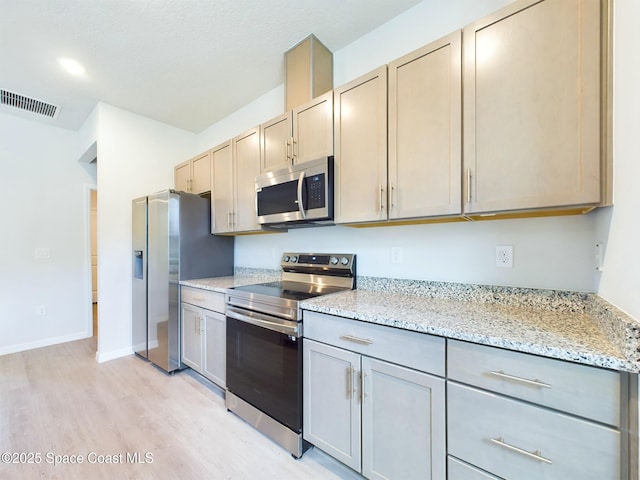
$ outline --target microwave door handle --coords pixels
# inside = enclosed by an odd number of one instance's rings
[[[306,214],[303,203],[302,195],[304,176],[305,176],[304,171],[300,173],[300,176],[298,180],[297,193],[297,198],[298,208],[301,215],[302,219],[306,219]]]

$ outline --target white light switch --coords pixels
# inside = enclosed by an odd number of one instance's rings
[[[39,247],[35,249],[35,257],[38,259],[49,259],[50,257],[50,249],[46,247]]]

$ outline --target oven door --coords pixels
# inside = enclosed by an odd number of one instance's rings
[[[302,431],[302,347],[299,336],[299,327],[297,323],[227,305],[226,349],[227,371],[227,390],[297,433]]]

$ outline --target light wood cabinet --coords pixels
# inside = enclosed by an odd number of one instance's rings
[[[181,355],[183,363],[210,380],[222,388],[226,388],[226,318],[224,314],[225,301],[222,293],[181,286],[181,310],[182,342]]]
[[[335,152],[335,223],[373,222],[387,219],[387,67],[384,66],[335,89],[334,94],[335,109],[334,118]]]
[[[613,371],[448,339],[447,354],[447,413],[449,464],[456,463],[455,470],[461,472],[456,478],[462,478],[465,464],[471,471],[477,467],[500,478],[544,479],[629,479],[629,468],[626,450],[629,443],[625,402],[622,397],[629,387],[627,377]]]
[[[389,151],[388,166],[389,204],[388,208],[390,220],[437,216],[449,216],[461,213],[462,124],[461,41],[461,31],[456,32],[400,58],[388,65],[389,79]]]
[[[362,362],[362,474],[367,478],[380,480],[393,479],[446,479],[445,460],[446,456],[445,437],[445,381],[437,377],[389,363],[363,356]]]
[[[211,152],[207,151],[189,160],[178,165],[174,169],[174,184],[175,190],[198,194],[211,191],[212,185],[212,169]]]
[[[361,408],[359,398],[360,355],[349,351],[309,340],[305,338],[303,342],[304,355],[303,360],[304,371],[303,378],[304,387],[303,396],[304,405],[303,412],[304,438],[314,445],[354,470],[361,471]]]
[[[303,162],[333,155],[333,91],[330,91],[288,112],[262,124],[260,128],[261,156],[261,173]]]
[[[285,66],[285,110],[290,111],[314,98],[319,96],[331,90],[333,86],[333,57],[331,52],[315,35],[311,34],[290,49],[284,54]]]
[[[255,208],[255,178],[260,172],[260,154],[259,129],[256,127],[212,149],[213,180],[212,209],[212,234],[230,234],[260,231]]]
[[[202,372],[203,341],[202,340],[203,325],[201,319],[201,308],[182,302],[181,306],[182,346],[182,362],[196,371]]]
[[[232,216],[233,232],[245,232],[260,231],[261,228],[257,221],[255,179],[260,173],[260,155],[259,128],[257,127],[234,138],[232,143],[233,149],[235,207]]]
[[[212,206],[212,234],[219,234],[232,233],[233,229],[231,217],[235,209],[234,188],[233,163],[233,152],[232,141],[230,140],[212,149],[213,185],[211,198]]]
[[[370,479],[445,479],[445,383],[443,379],[414,369],[398,365],[408,358],[410,363],[433,365],[437,371],[444,371],[444,340],[434,338],[434,342],[427,341],[418,352],[412,344],[420,338],[431,339],[430,337],[409,332],[400,332],[407,335],[398,338],[396,329],[364,324],[327,315],[305,312],[304,366],[303,385],[304,439]],[[337,337],[339,346],[323,343]],[[389,358],[396,363],[381,360],[378,356]]]
[[[599,205],[606,194],[602,189],[604,178],[602,131],[607,112],[602,109],[602,81],[606,76],[606,65],[601,64],[601,55],[606,49],[607,35],[601,35],[605,2],[594,0],[521,0],[464,28],[463,34],[464,76],[464,212],[471,215],[487,213]]]
[[[191,160],[188,160],[174,167],[174,189],[178,191],[183,191],[188,192],[190,188],[191,178]]]
[[[621,436],[619,431],[605,426],[470,387],[449,382],[447,386],[448,398],[448,436],[449,454],[466,461],[501,478],[564,480],[569,479],[602,480],[617,480],[628,477],[621,475]]]

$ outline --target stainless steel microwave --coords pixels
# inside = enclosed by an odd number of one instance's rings
[[[259,175],[256,179],[256,206],[258,223],[267,227],[276,228],[292,228],[304,226],[333,224],[334,208],[334,156],[328,156]]]

